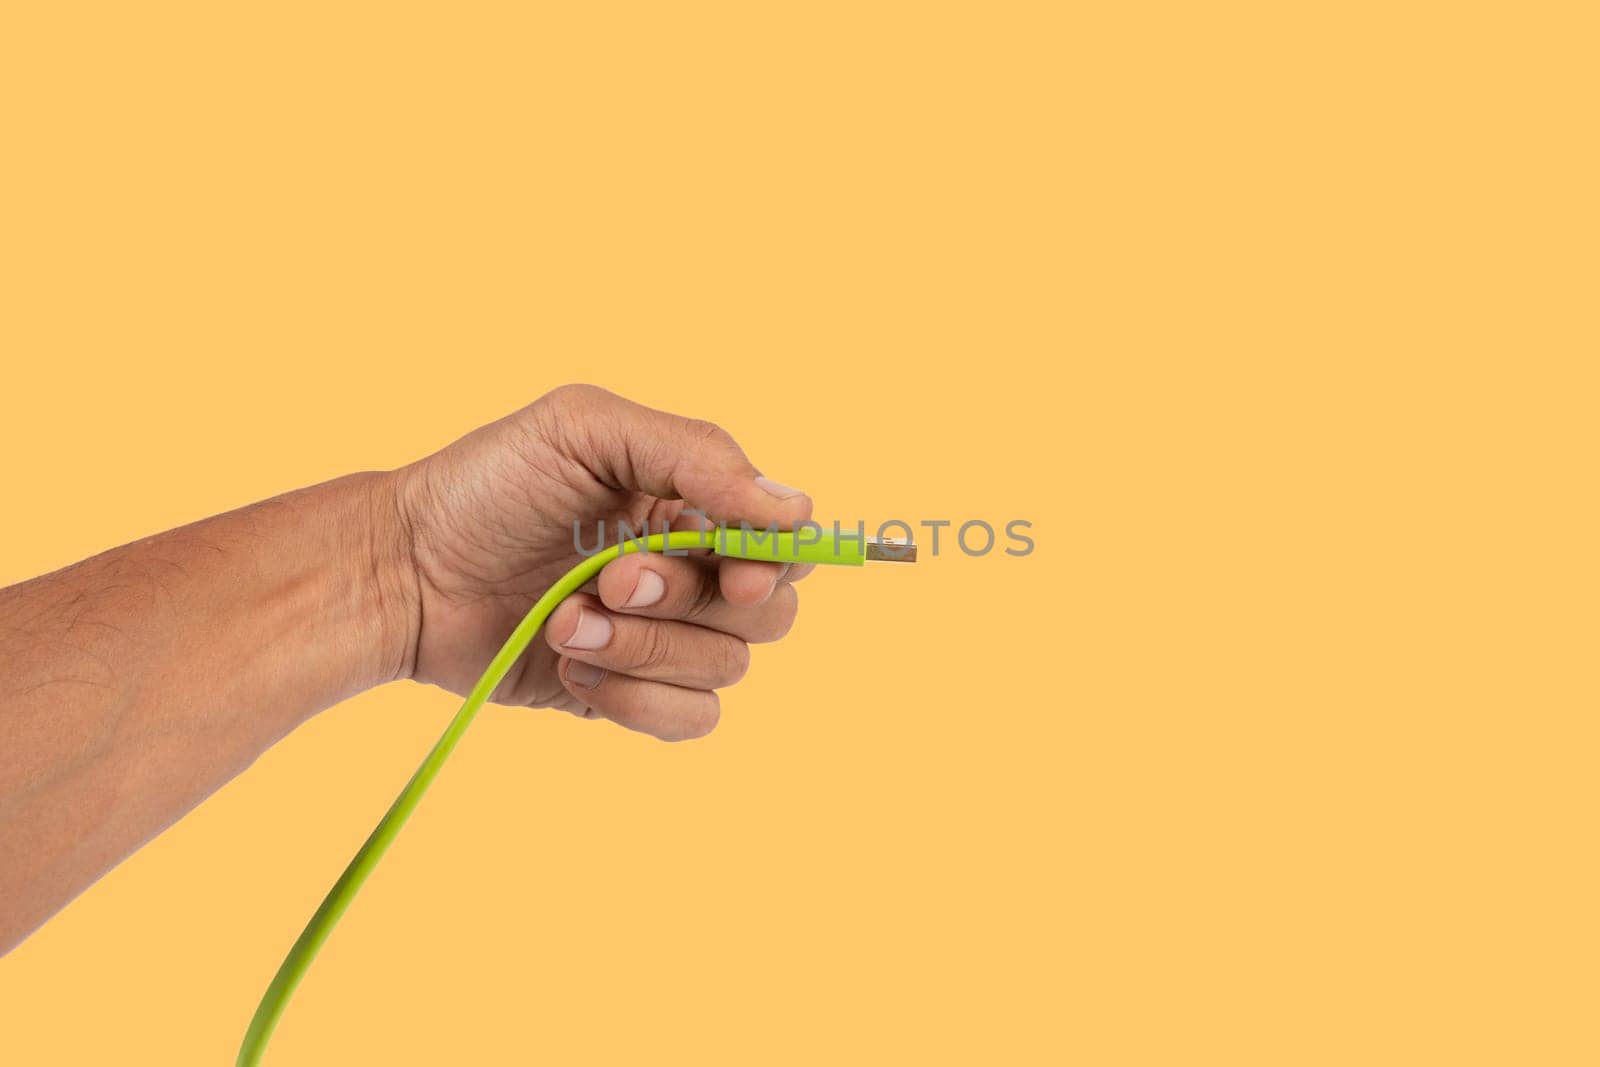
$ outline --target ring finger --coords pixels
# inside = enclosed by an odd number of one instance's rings
[[[593,713],[630,729],[650,734],[664,741],[687,740],[704,736],[714,728],[720,716],[720,703],[716,693],[631,677],[606,671],[590,663],[563,658],[559,667],[561,680],[566,688]]]

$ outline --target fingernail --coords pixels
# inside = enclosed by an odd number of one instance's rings
[[[648,568],[642,568],[635,588],[624,603],[623,607],[634,608],[652,605],[661,600],[665,591],[664,580],[660,575]]]
[[[613,632],[613,625],[610,619],[599,612],[586,609],[580,609],[579,619],[572,635],[564,643],[564,647],[585,650],[595,650],[603,648],[609,643]]]
[[[581,688],[593,689],[606,677],[607,671],[591,664],[573,660],[568,662],[565,673],[568,681]]]
[[[757,485],[769,494],[780,499],[787,499],[804,495],[803,491],[774,481],[763,476],[758,476],[755,480]]]

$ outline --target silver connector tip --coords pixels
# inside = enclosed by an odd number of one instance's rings
[[[915,544],[890,541],[867,540],[865,560],[872,561],[901,562],[912,563],[917,561],[917,549]]]

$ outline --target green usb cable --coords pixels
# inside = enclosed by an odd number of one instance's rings
[[[324,942],[399,832],[485,702],[533,640],[550,614],[565,598],[585,585],[611,560],[635,551],[661,552],[708,548],[722,556],[775,562],[859,566],[870,560],[914,562],[916,547],[875,542],[806,524],[794,531],[723,527],[714,530],[673,532],[624,541],[585,559],[554,584],[532,607],[488,665],[437,742],[324,899],[288,953],[266,991],[250,1023],[237,1058],[238,1067],[257,1066],[289,1000]]]

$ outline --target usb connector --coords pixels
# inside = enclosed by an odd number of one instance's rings
[[[914,563],[917,559],[917,549],[915,544],[888,540],[881,541],[869,540],[866,545],[865,556],[866,561],[876,561]]]

